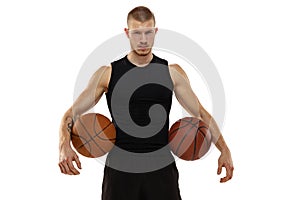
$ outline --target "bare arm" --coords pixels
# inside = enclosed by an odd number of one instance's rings
[[[199,101],[192,89],[188,78],[186,74],[182,68],[178,65],[170,65],[170,72],[174,85],[174,92],[176,97],[178,101],[187,112],[192,116],[202,120],[207,124],[212,135],[213,141],[214,143],[221,153],[218,163],[218,174],[220,174],[222,170],[222,166],[226,168],[226,177],[221,178],[221,182],[225,182],[230,179],[231,179],[233,171],[233,165],[230,151],[224,139],[216,122],[212,116],[206,111]]]
[[[67,110],[62,119],[59,132],[59,150],[60,154],[59,159],[59,166],[62,173],[72,175],[76,175],[80,172],[74,167],[72,162],[75,161],[77,165],[77,167],[81,169],[81,164],[77,155],[71,147],[70,142],[70,131],[73,125],[73,123],[76,119],[78,117],[83,113],[87,111],[95,105],[99,101],[103,94],[103,93],[107,91],[108,83],[109,83],[111,67],[105,66],[101,67],[94,73],[85,89],[76,100],[71,107]]]

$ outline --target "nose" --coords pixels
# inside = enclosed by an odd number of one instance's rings
[[[147,43],[147,37],[145,33],[142,33],[141,36],[140,42],[143,43]]]

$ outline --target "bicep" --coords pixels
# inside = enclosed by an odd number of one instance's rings
[[[109,74],[110,68],[107,66],[102,66],[93,74],[85,90],[85,92],[96,95],[95,96],[95,98],[97,98],[103,94],[107,89],[108,84],[109,80]]]
[[[178,66],[176,66],[172,71],[172,77],[174,85],[174,93],[178,101],[183,108],[190,114],[195,117],[200,118],[201,116],[201,110],[203,109],[199,101],[190,84],[190,82],[185,72]]]
[[[197,97],[193,91],[190,85],[191,84],[186,83],[185,84],[181,84],[176,86],[174,90],[175,95],[177,99],[180,104],[187,112],[193,116],[198,117],[200,117],[200,105],[199,101]]]
[[[109,67],[103,66],[98,69],[92,76],[87,86],[79,96],[76,100],[73,105],[73,110],[76,114],[74,115],[79,115],[85,112],[93,106],[98,102],[105,91],[106,91],[109,72]]]

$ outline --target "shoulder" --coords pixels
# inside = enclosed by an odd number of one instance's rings
[[[107,87],[110,80],[111,73],[111,69],[112,69],[111,65],[107,65],[109,66],[102,66],[97,69],[93,75],[91,81],[97,83],[97,85],[101,86],[106,88]]]
[[[172,71],[174,73],[180,73],[185,74],[185,72],[180,65],[176,64],[169,64],[169,68],[171,72]]]
[[[170,74],[173,82],[175,85],[175,83],[183,80],[184,78],[184,80],[188,80],[187,74],[186,73],[182,68],[180,65],[176,64],[170,64],[169,67]]]
[[[111,65],[107,65],[109,66],[102,66],[98,68],[94,74],[94,76],[95,76],[99,77],[97,76],[101,75],[101,77],[110,75],[111,69],[112,68]]]

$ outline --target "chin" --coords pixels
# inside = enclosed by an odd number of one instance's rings
[[[150,54],[151,52],[151,48],[144,50],[137,50],[139,49],[133,51],[135,52],[135,53],[140,56],[146,56]]]

